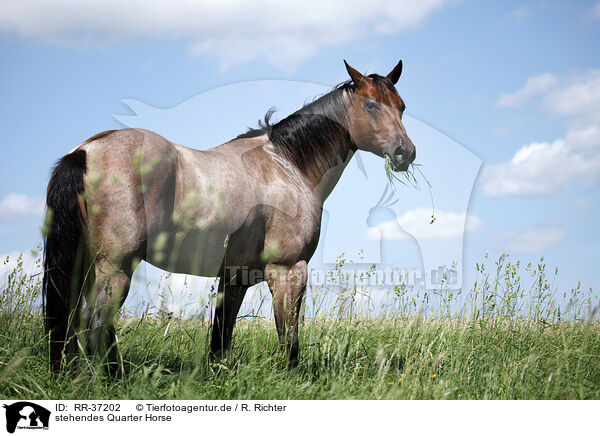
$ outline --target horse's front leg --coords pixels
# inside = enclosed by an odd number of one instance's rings
[[[106,260],[99,260],[95,265],[96,283],[86,296],[86,319],[87,323],[86,338],[86,351],[91,356],[96,356],[105,361],[111,374],[118,373],[120,366],[119,362],[115,329],[115,318],[128,293],[130,284],[130,275],[123,269],[115,267]]]
[[[273,297],[273,301],[275,320],[280,342],[288,355],[291,363],[296,364],[299,352],[298,327],[298,322],[300,309],[307,282],[307,265],[305,261],[301,261],[291,266],[287,266],[274,264],[267,265],[265,269],[265,273],[268,284]]]
[[[211,339],[211,353],[213,357],[220,357],[225,350],[227,350],[231,342],[233,329],[234,329],[236,319],[248,287],[237,283],[238,277],[230,278],[226,279],[223,273],[220,278]]]

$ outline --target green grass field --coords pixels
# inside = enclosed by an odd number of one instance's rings
[[[234,336],[232,349],[221,361],[213,362],[208,359],[207,342],[209,331],[206,321],[159,317],[121,317],[118,334],[125,376],[110,379],[83,357],[78,368],[61,375],[54,375],[48,368],[47,347],[39,307],[39,276],[29,277],[17,269],[6,278],[0,304],[0,397],[36,399],[600,399],[600,329],[593,292],[584,293],[577,288],[566,293],[562,309],[555,299],[562,290],[553,289],[542,264],[524,268],[500,258],[491,273],[482,265],[477,265],[481,279],[466,293],[438,290],[435,306],[424,306],[433,295],[399,287],[395,289],[394,306],[376,316],[368,313],[341,313],[334,304],[305,319],[301,329],[301,358],[297,367],[289,369],[279,348],[273,321],[259,317],[240,320]]]

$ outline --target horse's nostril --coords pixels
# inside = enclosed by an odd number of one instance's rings
[[[401,148],[400,146],[396,148],[394,152],[394,155],[399,156],[397,155],[401,155],[405,154],[403,152],[402,146]]]

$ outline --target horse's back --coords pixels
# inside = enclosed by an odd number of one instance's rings
[[[175,145],[157,133],[145,129],[131,128],[125,129],[104,131],[92,136],[86,140],[77,147],[85,150],[88,155],[96,155],[99,162],[101,161],[110,161],[114,158],[120,159],[124,164],[131,163],[135,163],[132,159],[136,153],[147,156],[159,153],[165,157],[172,155],[176,155]]]

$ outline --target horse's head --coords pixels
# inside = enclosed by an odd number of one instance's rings
[[[408,136],[402,123],[402,115],[406,106],[394,87],[402,73],[402,61],[385,77],[374,74],[365,76],[353,68],[344,61],[348,72],[355,86],[350,99],[348,130],[356,148],[372,152],[382,157],[387,155],[391,160],[395,171],[406,171],[417,155],[414,145]]]

